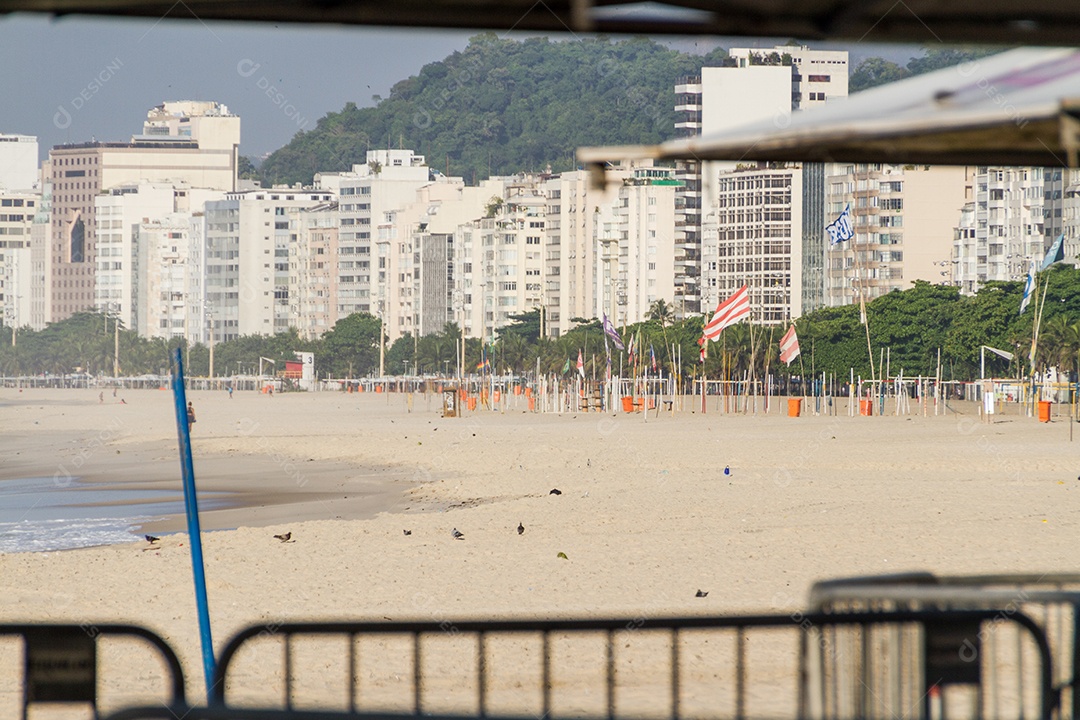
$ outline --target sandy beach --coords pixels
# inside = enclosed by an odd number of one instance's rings
[[[268,396],[194,392],[190,396],[198,412],[193,438],[199,489],[224,492],[235,507],[206,513],[205,530],[204,545],[210,608],[217,647],[244,625],[299,619],[451,619],[596,617],[789,611],[804,606],[811,582],[830,577],[921,569],[941,573],[1075,571],[1080,511],[1080,438],[1070,444],[1067,420],[1044,424],[1012,413],[984,425],[971,406],[959,405],[964,415],[879,417],[752,415],[688,412],[671,415],[531,414],[515,408],[444,420],[437,398],[395,395],[320,393]],[[0,554],[0,621],[135,622],[160,633],[182,656],[191,696],[199,698],[202,681],[188,544],[182,520],[170,519],[145,528],[163,537],[158,550],[142,542],[61,552]],[[130,391],[101,405],[95,390],[0,390],[0,480],[71,473],[88,481],[180,489],[172,395],[168,392]],[[14,689],[0,684],[0,714],[7,715]],[[294,542],[280,543],[272,535],[291,531]],[[256,700],[264,686],[252,679],[250,693]],[[127,689],[113,688],[118,702],[128,700]]]

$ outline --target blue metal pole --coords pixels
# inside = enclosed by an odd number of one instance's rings
[[[173,356],[173,371],[172,380],[183,481],[183,487],[193,571],[207,696],[209,702],[216,664],[214,654],[208,606],[200,530],[187,409],[181,349],[176,347]]]

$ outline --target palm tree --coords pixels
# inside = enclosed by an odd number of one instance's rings
[[[675,317],[674,307],[666,302],[664,299],[657,299],[650,307],[646,316],[648,320],[656,321],[660,323],[662,328],[665,328],[674,321]]]
[[[1047,365],[1056,365],[1062,369],[1076,370],[1077,366],[1077,357],[1080,352],[1080,325],[1069,322],[1069,318],[1064,315],[1057,315],[1046,322],[1040,338],[1038,358],[1041,362]]]

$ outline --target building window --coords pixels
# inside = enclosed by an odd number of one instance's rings
[[[75,221],[72,227],[70,238],[70,261],[73,263],[81,263],[85,261],[85,226],[83,220],[80,218]]]

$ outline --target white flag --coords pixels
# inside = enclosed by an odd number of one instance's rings
[[[854,236],[850,211],[850,204],[848,204],[843,211],[834,222],[825,227],[830,239],[830,246],[834,246],[850,239]]]
[[[1032,295],[1034,291],[1035,283],[1035,264],[1033,261],[1032,263],[1025,283],[1023,297],[1020,306],[1019,314],[1023,314],[1030,301]]]

